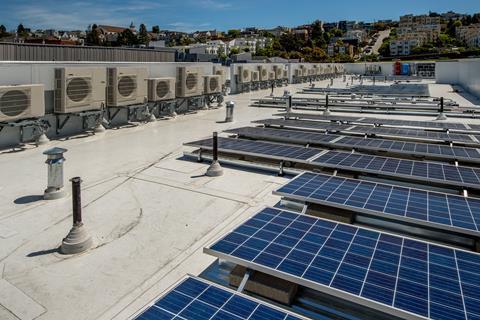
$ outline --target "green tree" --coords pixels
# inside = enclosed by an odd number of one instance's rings
[[[148,45],[148,44],[150,41],[150,40],[146,26],[142,23],[139,28],[139,31],[137,44]]]
[[[234,29],[230,29],[232,30],[228,30],[227,36],[232,39],[238,38],[240,36],[241,32],[240,30]]]
[[[7,35],[6,28],[3,24],[1,25],[0,26],[0,37],[3,37]]]
[[[117,44],[124,46],[129,46],[136,45],[138,40],[137,38],[130,29],[126,29],[120,33],[119,34],[117,40]]]
[[[23,25],[24,24],[20,23],[17,28],[17,34],[20,36],[26,36],[27,34],[26,30]]]
[[[324,37],[324,33],[322,29],[322,25],[320,21],[318,20],[312,24],[312,28],[311,39],[313,41],[314,45],[315,46],[319,47],[324,48],[327,44]]]
[[[86,40],[87,44],[92,45],[97,45],[97,46],[101,44],[100,37],[100,30],[99,30],[97,25],[95,24],[94,24],[88,28]]]
[[[230,52],[229,55],[231,56],[237,54],[241,53],[239,52],[241,51],[237,48],[233,48],[229,50],[231,51]]]
[[[158,25],[154,26],[152,26],[152,33],[156,33],[156,34],[160,33],[160,29]]]

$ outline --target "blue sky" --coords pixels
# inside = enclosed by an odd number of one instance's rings
[[[339,1],[323,0],[296,0],[292,1],[278,0],[168,0],[155,1],[149,0],[110,0],[104,1],[86,0],[82,1],[34,0],[2,0],[0,15],[0,24],[5,24],[9,30],[15,28],[21,21],[26,27],[39,28],[72,29],[85,29],[91,23],[128,26],[132,20],[137,26],[143,22],[149,29],[153,25],[158,25],[163,29],[190,31],[210,29],[224,30],[251,26],[272,27],[279,25],[292,26],[310,22],[319,19],[325,21],[335,21],[345,19],[370,21],[382,19],[396,18],[405,13],[425,13],[430,10],[441,12],[451,10],[464,13],[480,12],[480,0],[362,0],[343,0]]]

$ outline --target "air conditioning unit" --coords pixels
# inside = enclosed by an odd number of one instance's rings
[[[217,75],[221,76],[221,81],[222,85],[225,84],[226,80],[226,72],[225,68],[224,68],[220,66],[214,66],[213,69],[213,75]]]
[[[302,73],[303,74],[301,69],[295,69],[294,72],[294,76],[297,77],[302,77]]]
[[[118,107],[137,104],[141,104],[147,102],[147,82],[148,72],[146,68],[122,67],[107,68],[107,106],[112,107]]]
[[[259,71],[252,71],[251,74],[251,78],[252,82],[258,82],[260,78],[259,75]]]
[[[267,81],[268,79],[268,71],[266,67],[267,66],[258,66],[259,77],[260,81]]]
[[[181,67],[177,67],[176,90],[176,97],[186,97],[199,96],[203,94],[204,87],[203,78],[202,79],[203,72],[202,68],[198,67],[190,66],[185,66]]]
[[[275,80],[275,72],[273,71],[269,71],[268,74],[268,79],[271,80]]]
[[[283,79],[288,79],[288,71],[287,70],[283,70]]]
[[[278,80],[282,79],[283,73],[283,68],[284,70],[283,66],[279,65],[274,65],[273,68],[273,70],[275,74],[275,78]]]
[[[32,85],[1,86],[0,87],[0,121],[9,121],[30,118],[37,118],[45,115],[44,94],[44,86],[41,84],[36,84]]]
[[[55,69],[55,91],[54,113],[69,113],[100,109],[104,106],[105,102],[106,74],[106,69],[102,68],[87,68],[76,67],[72,68],[59,68]]]
[[[152,102],[175,99],[175,78],[148,78],[148,101]]]
[[[247,83],[251,82],[251,73],[250,69],[246,66],[238,66],[238,74],[237,72],[238,78],[238,82],[241,83]]]
[[[308,74],[308,70],[305,65],[301,65],[302,76],[307,76]]]
[[[211,75],[207,76],[204,76],[204,93],[207,94],[218,93],[222,91],[221,76],[217,75]]]

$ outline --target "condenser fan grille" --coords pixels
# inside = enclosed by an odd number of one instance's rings
[[[244,70],[243,72],[243,76],[244,78],[248,78],[249,75],[249,71],[248,70]]]
[[[136,78],[135,76],[121,76],[118,82],[118,92],[121,96],[125,97],[129,97],[130,96],[134,93],[137,87],[137,83]]]
[[[197,85],[197,74],[191,73],[189,73],[186,78],[186,86],[188,90],[193,90]]]
[[[159,98],[163,98],[164,97],[169,93],[170,89],[168,83],[164,81],[161,81],[157,83],[156,89],[156,93]]]
[[[25,112],[29,108],[30,104],[30,97],[28,93],[20,90],[12,90],[0,95],[0,112],[5,115],[10,117],[17,116]]]
[[[91,91],[91,83],[90,79],[84,78],[73,78],[68,82],[66,90],[67,97],[72,101],[76,102],[80,102],[86,99],[89,95]]]
[[[262,77],[263,77],[267,76],[267,72],[264,68],[262,71]]]
[[[217,90],[218,86],[218,80],[215,78],[211,78],[209,83],[210,91],[214,91]]]

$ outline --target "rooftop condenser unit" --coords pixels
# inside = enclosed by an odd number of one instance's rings
[[[147,100],[147,76],[148,72],[146,68],[123,67],[107,68],[107,106],[112,107],[118,107],[145,103]]]
[[[101,109],[105,105],[106,68],[87,68],[75,67],[73,68],[59,68],[55,69],[55,100],[54,109],[55,113],[71,113],[84,111]]]
[[[175,78],[152,78],[148,79],[148,101],[152,102],[175,99]]]
[[[252,82],[258,82],[260,78],[259,76],[259,72],[257,71],[253,71],[252,70],[251,75]]]
[[[217,75],[211,75],[207,76],[204,76],[204,93],[207,94],[217,93],[221,92],[222,88],[221,80],[221,76]]]
[[[243,66],[238,66],[238,82],[241,83],[247,83],[251,82],[251,73],[250,69],[246,66],[245,66],[241,65]]]
[[[283,70],[283,79],[288,79],[288,71],[287,70]]]
[[[271,80],[275,80],[275,72],[273,71],[269,71],[268,74],[268,79]]]
[[[273,70],[275,74],[275,79],[279,80],[282,79],[283,75],[283,69],[284,69],[282,65],[274,65],[273,68]]]
[[[266,67],[267,66],[258,66],[259,78],[260,81],[267,81],[268,79],[268,71]]]
[[[44,97],[44,86],[41,84],[34,84],[32,85],[0,86],[0,121],[9,121],[30,118],[36,118],[44,116],[45,112]]]
[[[176,97],[186,97],[199,96],[203,94],[204,85],[202,76],[203,72],[202,68],[198,67],[190,66],[184,66],[182,67],[177,67],[176,92]]]
[[[226,80],[226,72],[225,68],[224,68],[220,66],[214,66],[213,69],[213,74],[221,76],[221,83],[222,85],[225,84]]]

